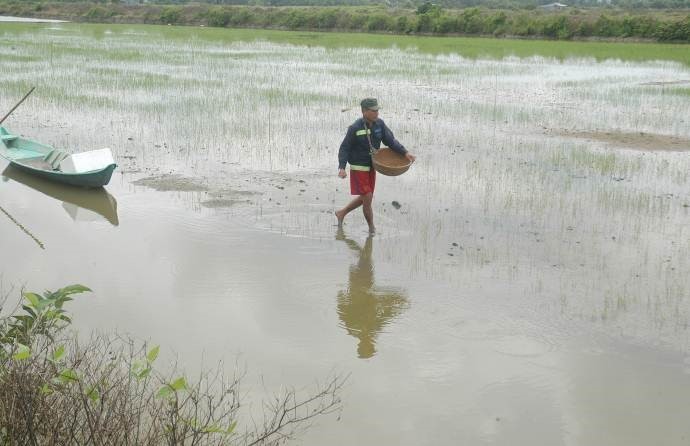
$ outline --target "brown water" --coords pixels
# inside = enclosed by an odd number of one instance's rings
[[[681,95],[641,83],[669,79],[688,79],[688,68],[664,62],[632,64],[615,62],[531,60],[478,61],[378,50],[391,71],[349,73],[352,57],[370,57],[369,50],[319,50],[265,43],[177,42],[140,40],[127,28],[114,28],[99,38],[70,27],[6,37],[22,55],[41,54],[50,39],[62,39],[64,54],[55,52],[50,72],[42,59],[22,64],[33,80],[52,79],[54,87],[25,104],[5,125],[32,138],[67,148],[113,148],[119,167],[105,191],[83,191],[39,181],[0,164],[0,248],[2,289],[50,289],[81,282],[95,291],[71,303],[78,329],[125,332],[155,342],[190,371],[219,360],[247,365],[249,399],[286,385],[307,386],[335,371],[349,375],[341,416],[319,420],[297,444],[680,445],[690,444],[690,382],[688,234],[687,151],[642,150],[619,139],[581,138],[603,130],[630,136],[636,131],[688,141],[688,101]],[[364,92],[373,92],[389,105],[380,113],[404,143],[418,155],[418,162],[402,177],[378,179],[375,209],[379,233],[369,238],[361,213],[354,212],[338,232],[332,211],[350,199],[346,182],[335,177],[337,148],[347,125],[357,117],[357,110],[340,112]],[[1,104],[10,104],[21,89],[18,63],[6,65],[0,76],[18,92],[0,92]],[[114,63],[127,50],[141,55]]]

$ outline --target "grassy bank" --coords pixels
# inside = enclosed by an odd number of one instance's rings
[[[445,10],[436,6],[414,9],[391,9],[380,6],[358,7],[280,7],[224,6],[201,4],[178,6],[81,3],[41,3],[0,0],[0,14],[99,23],[135,23],[189,25],[231,28],[236,27],[278,29],[389,33],[398,34],[494,36],[565,40],[597,38],[602,39],[640,39],[664,42],[690,42],[690,11],[630,11],[599,9],[571,9],[559,12],[535,10],[494,10],[475,8],[456,10]]]

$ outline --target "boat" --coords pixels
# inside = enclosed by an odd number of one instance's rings
[[[113,172],[117,165],[112,162],[98,169],[74,173],[61,171],[60,163],[70,156],[66,152],[38,142],[27,139],[11,133],[5,127],[0,127],[0,155],[6,159],[14,166],[24,171],[49,180],[65,184],[90,188],[97,188],[107,185],[111,178]]]
[[[10,164],[0,174],[3,181],[11,180],[21,184],[62,202],[62,206],[75,221],[88,219],[93,220],[89,215],[100,218],[104,218],[114,226],[118,226],[117,201],[105,188],[79,188],[60,184],[28,173]]]

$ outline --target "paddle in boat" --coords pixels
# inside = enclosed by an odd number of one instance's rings
[[[73,154],[69,154],[59,149],[12,134],[5,127],[0,127],[0,155],[9,161],[13,165],[22,170],[40,177],[65,184],[93,188],[101,187],[108,184],[116,166],[109,148]]]

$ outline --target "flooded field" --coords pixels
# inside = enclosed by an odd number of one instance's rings
[[[189,371],[221,360],[246,365],[248,399],[287,385],[308,386],[334,372],[349,375],[340,416],[319,419],[296,444],[381,445],[462,444],[543,445],[687,445],[690,441],[690,255],[690,158],[690,67],[674,61],[543,57],[467,58],[460,43],[456,53],[431,53],[410,48],[326,47],[264,39],[233,39],[216,30],[165,27],[1,24],[0,111],[3,115],[33,85],[38,89],[3,125],[18,134],[71,151],[111,147],[119,166],[106,190],[86,191],[56,186],[26,175],[0,161],[0,283],[3,294],[16,295],[21,287],[39,291],[81,282],[95,291],[71,303],[75,324],[82,331],[122,332],[157,343]],[[358,102],[365,95],[380,98],[381,116],[418,161],[401,177],[378,177],[374,209],[378,233],[370,238],[360,212],[352,212],[339,232],[333,212],[350,199],[348,182],[337,178],[337,150],[348,125],[359,117]]]

